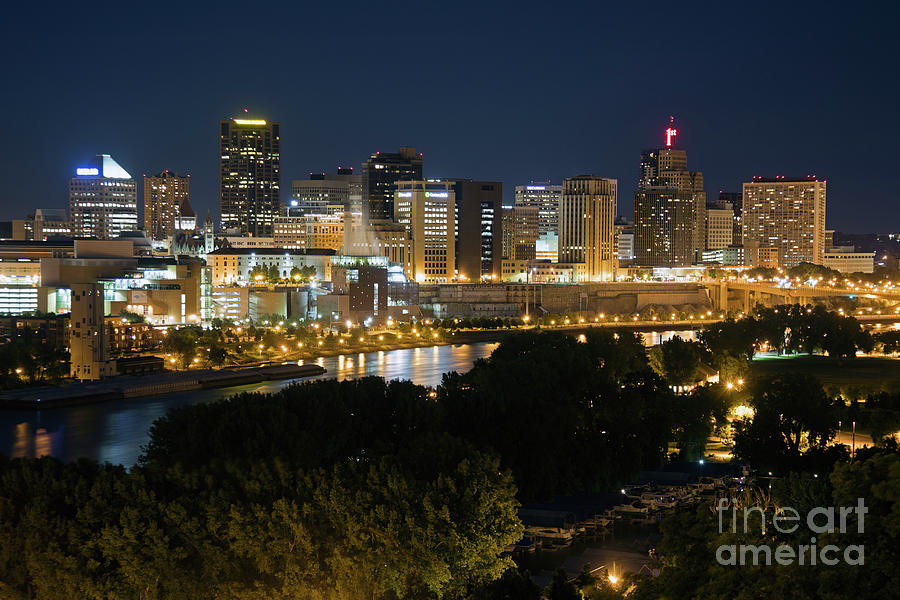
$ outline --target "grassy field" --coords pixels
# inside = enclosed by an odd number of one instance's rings
[[[882,391],[900,391],[900,359],[895,359],[880,357],[859,357],[839,363],[829,357],[821,356],[794,355],[785,357],[775,357],[765,356],[756,358],[752,363],[751,371],[755,379],[784,372],[801,373],[816,376],[826,388],[843,392],[860,391],[869,392]]]

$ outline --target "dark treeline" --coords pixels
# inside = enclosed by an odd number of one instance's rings
[[[516,512],[520,502],[583,489],[605,489],[663,461],[668,440],[679,435],[678,421],[709,422],[704,403],[680,404],[648,364],[644,348],[636,335],[597,330],[582,343],[562,334],[533,332],[512,336],[466,375],[449,374],[437,390],[374,378],[345,382],[325,381],[293,386],[275,394],[246,394],[221,402],[175,409],[155,423],[140,463],[131,470],[83,462],[65,465],[51,458],[0,461],[0,577],[13,598],[159,598],[446,598],[491,597],[494,583],[511,565],[499,552],[523,534]]]
[[[638,576],[635,592],[627,597],[637,600],[657,600],[661,598],[691,598],[697,600],[790,598],[797,600],[891,600],[896,598],[900,580],[900,552],[897,545],[897,536],[900,529],[900,455],[895,443],[860,451],[852,462],[845,457],[833,461],[825,471],[812,472],[796,471],[757,488],[749,489],[735,498],[738,518],[736,534],[732,531],[730,504],[721,527],[716,511],[709,505],[702,505],[697,510],[678,513],[662,521],[663,538],[659,548],[660,577]],[[858,513],[850,512],[844,530],[840,529],[839,508],[834,508],[834,531],[811,531],[805,519],[813,508],[856,507],[861,497],[867,510],[861,525]],[[799,525],[777,528],[772,525],[775,512],[779,507],[790,507],[799,513]],[[743,531],[743,508],[752,509],[749,527]],[[733,563],[729,549],[716,556],[722,546],[735,548]],[[763,511],[767,525],[763,531],[758,510]],[[820,514],[816,521],[820,526],[828,521]],[[806,549],[805,560],[801,564],[798,555]],[[821,550],[827,546],[835,547],[823,555]],[[789,561],[782,565],[777,562],[777,556]],[[817,555],[814,563],[810,557],[810,551]]]
[[[0,579],[23,598],[402,598],[463,597],[471,586],[496,579],[510,565],[498,552],[522,535],[514,484],[497,459],[452,436],[434,433],[435,405],[425,388],[371,378],[352,382],[327,381],[291,388],[275,395],[243,395],[221,403],[178,409],[156,424],[142,462],[128,473],[121,467],[83,462],[65,465],[51,458],[3,460],[0,466]]]
[[[130,470],[86,462],[64,465],[51,458],[0,460],[0,583],[0,592],[12,598],[371,598],[379,600],[414,598],[489,598],[533,596],[534,590],[499,552],[523,535],[516,511],[521,503],[579,491],[616,489],[641,469],[655,469],[665,460],[669,441],[676,440],[682,458],[700,458],[712,429],[726,427],[725,412],[735,397],[721,386],[703,386],[679,395],[670,389],[702,361],[723,365],[723,355],[744,366],[761,340],[781,349],[821,350],[836,330],[858,346],[869,343],[854,320],[804,308],[782,308],[737,321],[726,321],[704,332],[701,343],[673,341],[651,358],[636,333],[589,329],[581,342],[560,332],[528,331],[509,335],[489,358],[477,362],[469,373],[449,373],[437,389],[373,378],[345,382],[323,381],[289,387],[275,394],[245,394],[220,402],[175,409],[155,423],[140,463]],[[750,392],[754,416],[736,427],[735,454],[749,462],[821,467],[845,458],[825,447],[833,435],[832,411],[843,410],[810,380],[763,381]],[[781,409],[783,397],[801,398]],[[884,398],[883,410],[892,409],[893,400]],[[678,541],[668,551],[678,557]]]
[[[148,465],[203,465],[211,456],[222,460],[283,456],[303,468],[317,468],[348,458],[395,453],[414,436],[447,434],[466,440],[481,449],[498,454],[504,467],[513,471],[521,500],[547,499],[557,494],[587,489],[604,489],[622,482],[642,468],[662,461],[676,422],[683,410],[664,381],[650,369],[644,345],[636,334],[597,330],[588,332],[584,344],[563,333],[529,332],[508,336],[489,358],[478,361],[470,372],[447,374],[432,398],[424,387],[393,382],[383,390],[381,380],[370,378],[351,383],[326,382],[297,387],[269,396],[239,396],[228,401],[173,410],[153,426],[143,462]]]

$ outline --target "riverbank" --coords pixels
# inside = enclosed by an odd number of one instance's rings
[[[0,408],[21,409],[44,409],[134,398],[242,385],[268,381],[312,377],[325,373],[327,369],[315,364],[287,364],[239,369],[201,370],[114,377],[109,379],[95,382],[75,383],[62,386],[48,386],[18,389],[0,393]]]
[[[371,343],[350,341],[345,345],[328,348],[320,347],[311,349],[291,350],[280,354],[274,353],[257,364],[276,360],[314,361],[320,358],[356,354],[453,345],[502,341],[505,336],[531,331],[559,332],[577,335],[594,328],[609,329],[622,329],[639,333],[699,330],[722,320],[716,317],[704,320],[650,321],[593,322],[575,323],[568,325],[546,326],[529,326],[504,329],[489,329],[459,330],[448,332],[441,338],[418,337],[410,333],[402,333],[402,341],[387,339],[396,336],[393,332],[386,335],[386,339]]]
[[[438,339],[420,337],[407,333],[399,340],[367,344],[363,343],[327,348],[306,349],[272,355],[256,363],[235,365],[222,369],[193,369],[143,375],[121,375],[95,382],[69,383],[56,386],[27,387],[0,392],[0,408],[23,409],[44,409],[150,396],[158,396],[195,390],[236,386],[270,380],[280,380],[316,376],[324,373],[325,369],[315,363],[324,358],[444,346],[498,342],[508,335],[534,330],[555,331],[576,335],[593,328],[624,329],[641,333],[691,329],[698,329],[718,320],[710,319],[705,321],[688,320],[665,322],[589,322],[549,327],[528,327],[505,329],[486,329],[453,331]]]

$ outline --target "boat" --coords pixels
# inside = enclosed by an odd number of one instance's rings
[[[645,516],[649,514],[649,506],[639,500],[636,500],[632,502],[615,506],[614,509],[617,514],[625,516]]]

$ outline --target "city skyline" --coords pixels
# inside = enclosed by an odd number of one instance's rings
[[[358,168],[371,153],[415,145],[425,156],[425,177],[464,177],[505,183],[504,204],[512,204],[513,187],[548,178],[555,183],[582,173],[601,173],[622,181],[621,198],[630,198],[634,188],[634,165],[642,150],[661,145],[669,115],[675,115],[680,145],[704,171],[708,199],[721,189],[734,192],[754,176],[802,176],[813,173],[830,180],[828,226],[845,231],[892,231],[900,226],[889,211],[877,210],[897,199],[895,189],[882,174],[891,172],[887,140],[894,138],[898,125],[880,117],[890,105],[898,83],[887,77],[872,89],[871,83],[891,53],[879,50],[886,40],[865,10],[849,15],[794,6],[778,9],[781,19],[802,15],[810,27],[787,40],[750,22],[762,9],[708,7],[678,15],[640,14],[619,6],[609,15],[624,26],[608,33],[607,51],[593,50],[590,36],[545,29],[539,8],[524,6],[516,12],[489,7],[479,8],[477,18],[500,29],[473,27],[471,12],[437,8],[427,33],[407,33],[411,25],[426,18],[397,12],[379,16],[362,6],[341,13],[340,27],[330,21],[333,11],[322,8],[305,11],[309,40],[273,41],[274,51],[284,63],[303,58],[291,75],[261,93],[256,84],[281,72],[277,66],[245,69],[248,85],[239,85],[203,46],[219,27],[238,27],[198,8],[185,7],[179,24],[152,23],[135,22],[129,36],[152,44],[125,44],[118,53],[105,53],[106,71],[124,74],[114,94],[97,92],[85,84],[77,65],[87,63],[87,56],[124,40],[124,33],[108,33],[111,16],[65,14],[37,19],[29,7],[17,7],[9,23],[23,23],[5,37],[13,63],[9,80],[20,84],[0,97],[7,114],[17,115],[7,133],[20,144],[4,147],[2,166],[12,184],[0,197],[1,218],[22,218],[22,204],[59,208],[66,205],[66,184],[75,168],[100,152],[114,156],[135,177],[167,170],[192,174],[192,203],[198,214],[217,213],[216,124],[249,108],[253,114],[284,124],[281,202],[289,201],[289,181],[342,166]],[[419,51],[409,56],[409,79],[418,86],[438,86],[442,76],[465,78],[489,91],[465,87],[410,100],[406,83],[375,79],[374,70],[348,62],[373,47],[389,46],[402,37],[414,41]],[[639,77],[642,60],[665,49],[670,60],[700,74],[656,91]],[[596,94],[598,83],[585,82],[583,98],[557,99],[552,86],[587,68],[608,70],[620,93],[606,99]],[[183,55],[184,73],[165,72],[182,86],[176,94],[148,91],[141,81],[158,77],[158,68],[133,65],[172,64]],[[341,40],[311,67],[304,54],[327,36]],[[58,61],[58,52],[75,25],[83,29],[70,61]],[[813,32],[838,26],[839,17],[866,23],[825,39]],[[573,32],[586,32],[575,16],[591,16],[598,7],[559,15]],[[638,48],[628,37],[637,28],[661,33]],[[549,86],[543,94],[520,93],[521,86],[542,81]],[[528,37],[543,31],[548,43],[530,49]],[[237,66],[252,64],[262,50],[248,50]],[[855,90],[867,89],[867,110],[859,110]],[[375,89],[380,101],[371,103],[358,89]],[[678,44],[666,42],[665,31],[679,31]],[[630,202],[619,202],[619,214],[632,216]],[[122,19],[137,14],[131,7],[122,7]],[[782,94],[787,85],[805,94]],[[459,52],[439,51],[451,43]],[[742,44],[751,35],[759,44]]]

